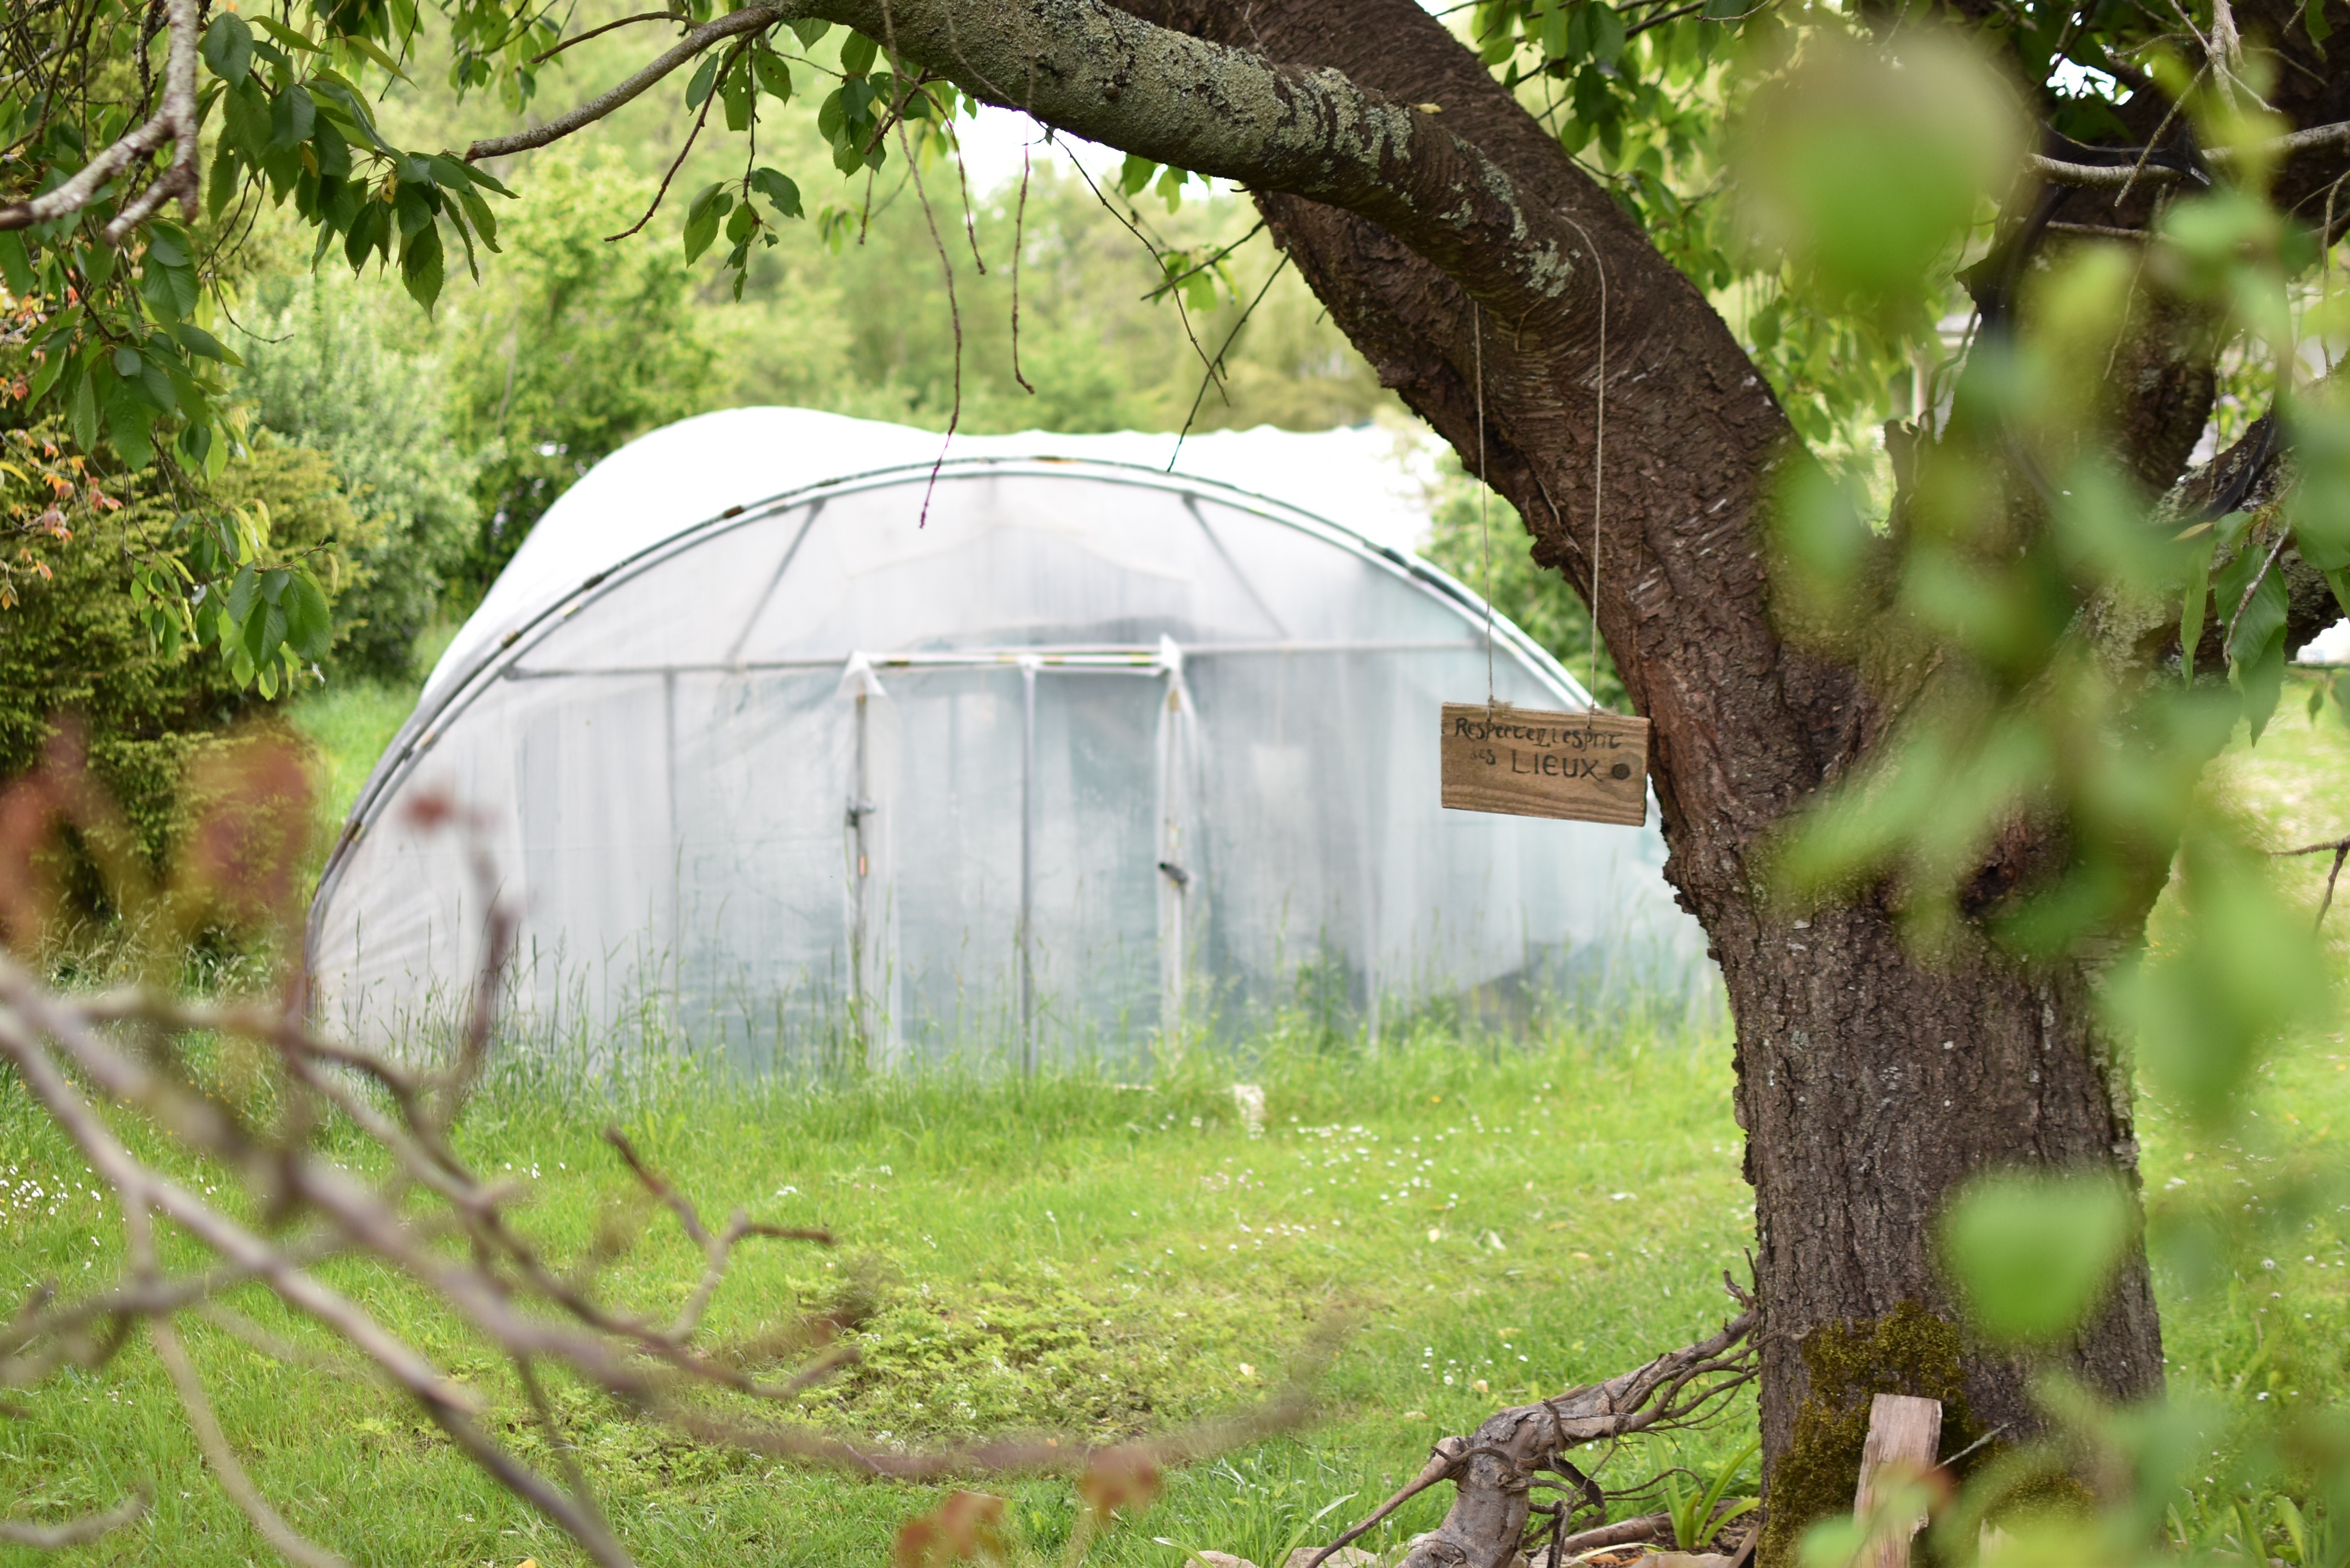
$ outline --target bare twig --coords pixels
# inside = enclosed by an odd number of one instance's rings
[[[1024,212],[1031,175],[1030,147],[1024,144],[1022,178],[1015,213],[1015,227],[1012,264],[1011,334],[1011,362],[1014,379],[1032,397],[1035,390],[1022,372],[1019,360],[1019,285],[1022,253],[1024,242]]]
[[[1168,472],[1172,472],[1211,382],[1216,382],[1224,370],[1224,359],[1239,336],[1289,262],[1289,254],[1284,252],[1278,263],[1226,337],[1213,358],[1208,362],[1202,379],[1170,459]]]
[[[112,1509],[54,1525],[42,1525],[22,1521],[0,1519],[0,1543],[23,1546],[38,1550],[60,1550],[93,1542],[143,1517],[151,1505],[149,1496],[142,1490]]]
[[[2052,159],[2035,154],[2025,159],[2027,171],[2046,183],[2112,190],[2126,193],[2137,184],[2170,184],[2187,177],[2178,170],[2160,165],[2084,164]],[[2281,159],[2315,149],[2350,149],[2350,120],[2305,129],[2243,151]],[[2238,161],[2238,150],[2218,146],[2203,151],[2204,161],[2218,168],[2230,168]]]
[[[1560,1556],[1570,1556],[1604,1548],[1660,1539],[1670,1526],[1669,1515],[1662,1513],[1652,1513],[1600,1526],[1563,1537],[1557,1544]]]
[[[1208,270],[1227,257],[1265,228],[1265,221],[1262,218],[1239,238],[1222,247],[1202,261],[1179,274],[1167,277],[1139,298],[1146,302],[1156,299],[1201,273]]]
[[[738,9],[692,30],[669,50],[607,92],[539,126],[510,135],[476,140],[467,150],[464,161],[470,163],[549,145],[613,113],[716,43],[769,27],[786,15],[783,6],[770,4]]]
[[[938,478],[962,416],[963,337],[952,263],[939,231],[934,212],[920,174],[918,158],[900,119],[896,128],[900,145],[934,250],[940,261],[952,335],[951,405],[947,427],[927,483],[918,521],[918,528],[925,526]]]
[[[534,67],[553,58],[575,46],[619,28],[647,21],[679,21],[684,19],[681,12],[665,10],[635,14],[594,27],[566,39],[530,59],[527,63]]]
[[[2290,857],[2320,853],[2331,853],[2333,859],[2315,923],[2321,929],[2331,905],[2345,860],[2350,860],[2350,836],[2273,852],[2277,857]]]

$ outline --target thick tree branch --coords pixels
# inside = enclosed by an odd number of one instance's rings
[[[172,196],[178,196],[189,222],[197,216],[197,136],[195,70],[198,48],[198,0],[168,0],[170,43],[162,97],[155,114],[101,151],[73,176],[51,190],[29,200],[0,207],[0,231],[24,229],[81,211],[118,175],[133,169],[168,142],[174,148],[168,169],[120,211],[105,230],[108,240],[118,244]]]
[[[705,24],[619,86],[536,129],[473,143],[469,161],[546,145],[608,115],[718,41],[810,16],[854,27],[987,101],[1024,110],[1060,129],[1144,158],[1359,212],[1405,238],[1506,320],[1521,319],[1529,306],[1565,296],[1589,247],[1552,213],[1523,199],[1507,174],[1474,145],[1413,107],[1361,88],[1336,71],[1307,71],[1274,65],[1260,55],[1161,27],[1101,0],[769,0]]]

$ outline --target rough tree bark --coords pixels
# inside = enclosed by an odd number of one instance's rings
[[[1441,25],[1409,0],[775,0],[736,16],[820,15],[857,26],[981,96],[1125,150],[1248,183],[1276,235],[1343,329],[1402,397],[1473,465],[1481,445],[1471,368],[1482,349],[1487,475],[1529,522],[1534,556],[1586,590],[1601,556],[1595,616],[1638,710],[1653,722],[1651,759],[1674,887],[1707,931],[1736,1017],[1737,1101],[1760,1236],[1762,1419],[1775,1528],[1816,1506],[1789,1488],[1856,1430],[1848,1418],[1876,1391],[1936,1395],[1952,1403],[1951,1441],[2034,1425],[2018,1367],[1961,1342],[1932,1248],[1938,1210],[1953,1186],[1984,1168],[2020,1165],[2137,1169],[2129,1066],[2097,1023],[2090,959],[2028,967],[1976,939],[1924,961],[1904,944],[1888,892],[1805,914],[1775,905],[1764,887],[1770,842],[1788,815],[1866,758],[1887,725],[1885,700],[1851,663],[1787,634],[1774,612],[1767,546],[1773,474],[1804,457],[1769,388],[1708,303]],[[2124,462],[2152,491],[2174,483],[2212,398],[2209,357],[2150,332],[2122,358],[2116,391]],[[2162,1343],[2142,1254],[2063,1358],[2090,1387],[2126,1397],[2159,1386]],[[2026,826],[2002,837],[1974,881],[1969,913],[1980,916],[2063,847]],[[2324,159],[2295,155],[2283,170],[2286,204],[2322,187]],[[2142,219],[2143,190],[2118,210],[2108,194],[2081,192],[2083,222]],[[2295,592],[2294,643],[2316,629],[2324,596]],[[2292,108],[2303,126],[2343,109],[2332,88]],[[1605,311],[1606,462],[1595,478]],[[1823,1481],[1851,1495],[1850,1467]]]

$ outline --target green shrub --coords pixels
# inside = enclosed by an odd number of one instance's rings
[[[245,361],[240,389],[258,426],[289,442],[325,453],[351,511],[366,524],[367,539],[350,551],[350,570],[337,603],[336,671],[392,680],[412,677],[417,638],[437,618],[446,580],[459,570],[473,535],[476,509],[471,492],[479,466],[447,433],[441,364],[435,356],[394,348],[390,336],[419,326],[414,307],[331,271],[317,276],[271,280],[259,286],[262,307],[237,345]]]
[[[36,553],[45,569],[16,573],[16,604],[0,611],[0,778],[13,778],[34,765],[67,715],[80,722],[94,771],[115,799],[147,857],[159,867],[169,856],[181,828],[180,780],[191,757],[207,740],[271,704],[253,691],[242,691],[213,650],[165,650],[144,623],[131,589],[134,565],[171,549],[186,515],[158,479],[140,473],[122,488],[120,509],[76,514],[67,538],[41,537]],[[353,518],[326,459],[318,452],[263,440],[247,457],[231,464],[207,502],[220,507],[265,507],[274,544],[289,552],[316,549],[319,580],[330,594],[350,576],[341,562],[345,549],[368,541],[367,528]],[[68,877],[81,914],[104,912],[93,881]]]

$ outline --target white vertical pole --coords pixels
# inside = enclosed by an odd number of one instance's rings
[[[1158,869],[1160,918],[1161,967],[1160,1039],[1180,1044],[1183,1034],[1187,964],[1189,867],[1184,864],[1182,841],[1185,691],[1180,649],[1170,638],[1161,637],[1159,661],[1166,686],[1159,719]]]
[[[1036,682],[1039,664],[1033,659],[1022,659],[1020,665],[1023,682],[1024,752],[1021,790],[1020,897],[1018,925],[1018,975],[1024,1074],[1033,1075],[1036,1064],[1033,936],[1035,806],[1036,762]]]
[[[663,670],[663,719],[669,819],[669,850],[671,861],[671,900],[668,924],[669,950],[666,962],[671,976],[669,999],[671,1027],[681,1032],[684,1023],[682,969],[684,958],[681,924],[683,843],[679,795],[677,699],[677,671]]]
[[[868,695],[860,690],[856,698],[855,780],[852,802],[848,810],[854,856],[852,888],[851,1014],[854,1044],[863,1051],[871,1065],[872,1045],[870,1041],[866,969],[868,926],[868,877],[869,869],[867,823],[873,808],[869,790],[868,762]]]

